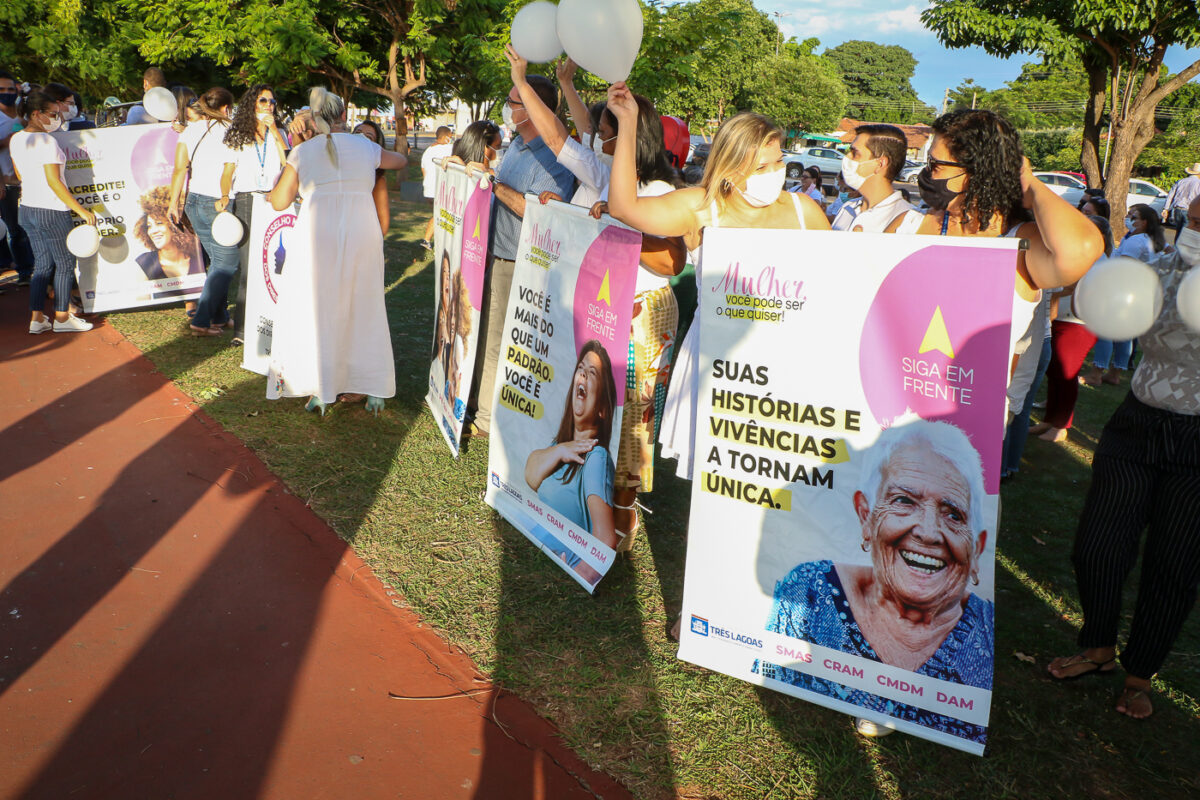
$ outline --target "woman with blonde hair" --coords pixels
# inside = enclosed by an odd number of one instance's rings
[[[341,98],[319,87],[310,91],[311,125],[317,134],[294,148],[268,200],[278,212],[290,207],[299,193],[304,199],[292,236],[293,247],[283,277],[267,390],[268,399],[310,395],[306,409],[324,412],[342,393],[367,395],[366,408],[377,413],[395,392],[394,360],[384,298],[384,264],[379,199],[373,195],[376,169],[403,169],[408,163],[403,155],[383,149],[366,137],[345,132],[345,105]]]
[[[697,281],[702,271],[698,256],[705,228],[723,227],[750,228],[831,229],[822,208],[809,197],[783,191],[785,171],[781,146],[784,134],[777,124],[759,114],[741,113],[725,121],[715,136],[701,186],[683,188],[658,196],[638,196],[635,162],[639,107],[632,93],[623,82],[610,86],[607,108],[619,121],[608,203],[611,215],[648,235],[663,237],[681,236],[697,266]],[[697,326],[693,325],[685,338],[676,365],[662,418],[660,437],[664,457],[680,459],[676,474],[690,479],[692,471],[692,444],[695,429]]]

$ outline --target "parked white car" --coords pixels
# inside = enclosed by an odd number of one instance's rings
[[[824,177],[832,178],[841,172],[843,153],[828,147],[807,147],[783,152],[787,179],[798,179],[802,171],[806,168],[814,166],[818,168]],[[832,184],[832,180],[824,182]]]
[[[1146,204],[1152,207],[1160,217],[1165,207],[1168,192],[1147,181],[1139,179],[1131,179],[1126,202],[1127,209],[1136,204]]]
[[[1062,198],[1073,206],[1077,206],[1082,198],[1087,185],[1073,176],[1055,172],[1033,172],[1034,176]]]
[[[917,162],[910,160],[906,160],[906,163],[899,173],[898,180],[905,183],[916,184],[920,172],[925,168],[926,164]]]

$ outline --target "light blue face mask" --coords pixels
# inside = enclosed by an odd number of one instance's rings
[[[844,203],[848,201],[849,197],[849,192],[840,192],[838,196],[840,201],[840,202]]]

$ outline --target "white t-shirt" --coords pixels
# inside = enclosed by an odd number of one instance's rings
[[[422,156],[421,165],[423,176],[423,193],[425,198],[434,198],[436,194],[437,180],[439,167],[433,163],[435,159],[444,159],[453,154],[453,143],[435,144],[426,149]]]
[[[6,146],[0,150],[0,176],[9,175],[14,175],[13,164],[9,148]],[[0,140],[2,140],[10,134],[17,123],[17,119],[6,114],[0,110]]]
[[[1146,233],[1131,234],[1127,234],[1113,253],[1113,257],[1122,256],[1128,256],[1148,263],[1153,260],[1155,253],[1152,240]]]
[[[228,125],[212,120],[203,120],[189,123],[177,142],[185,147],[191,161],[191,176],[188,193],[217,198],[221,196],[220,180],[226,163],[238,163],[238,154],[226,146],[223,141],[228,129]],[[231,190],[230,197],[237,193]]]
[[[237,157],[233,185],[234,193],[266,192],[272,190],[284,166],[279,154],[279,148],[273,133],[268,133],[266,141],[262,143],[255,141],[238,150],[231,150]]]
[[[860,210],[865,199],[857,198],[846,201],[839,210],[832,223],[832,230],[881,233],[885,231],[893,220],[913,208],[911,204],[904,200],[900,191],[896,191],[880,202],[866,210]]]
[[[10,140],[10,150],[13,162],[22,182],[21,204],[30,207],[65,211],[69,210],[66,204],[53,193],[46,178],[44,166],[57,163],[60,177],[65,181],[65,153],[54,138],[48,133],[38,133],[22,130],[14,134]]]
[[[142,104],[130,107],[126,115],[126,119],[123,125],[152,124],[160,121],[151,117]]]

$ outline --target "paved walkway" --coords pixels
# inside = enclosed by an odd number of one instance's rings
[[[199,410],[112,328],[100,324],[91,333],[27,335],[26,290],[10,289],[0,300],[0,686],[0,798],[285,798],[291,800],[322,798],[628,798],[628,793],[610,778],[586,768],[526,704],[493,690],[470,663],[400,607],[362,562],[242,444]]]

